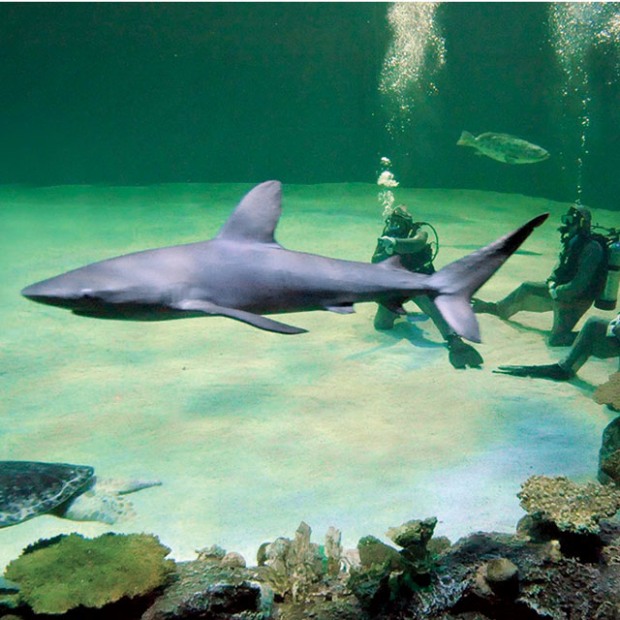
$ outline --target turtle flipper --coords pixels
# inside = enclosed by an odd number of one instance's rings
[[[161,481],[154,481],[135,479],[97,479],[91,488],[68,503],[62,515],[66,518],[78,521],[97,521],[109,524],[115,524],[118,520],[133,517],[134,511],[131,502],[123,496],[143,489],[161,485]]]
[[[129,517],[133,515],[133,508],[130,502],[122,496],[116,494],[99,491],[94,488],[78,496],[73,500],[67,504],[66,508],[62,516],[68,519],[78,521],[96,521],[108,524],[115,524],[119,519]]]

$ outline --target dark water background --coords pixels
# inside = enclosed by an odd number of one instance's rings
[[[275,177],[286,183],[374,182],[379,155],[390,155],[400,184],[412,187],[468,188],[520,193],[560,200],[576,199],[579,147],[578,102],[560,97],[562,78],[549,41],[548,3],[443,3],[436,15],[446,42],[446,64],[436,79],[437,92],[419,101],[413,121],[402,135],[392,136],[385,129],[386,118],[377,86],[391,35],[386,17],[388,3],[294,3],[0,3],[0,183],[59,184],[100,183],[122,185],[182,182],[256,182]],[[583,203],[596,207],[620,210],[620,88],[612,55],[595,50],[589,62],[590,90],[588,149],[583,171]],[[550,150],[551,160],[531,166],[505,166],[454,145],[463,128],[472,132],[501,131],[524,137]]]

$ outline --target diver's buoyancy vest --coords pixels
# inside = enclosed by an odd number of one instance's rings
[[[606,251],[606,245],[599,240],[597,235],[586,236],[582,235],[576,235],[569,240],[563,247],[560,253],[558,266],[554,270],[550,277],[553,280],[559,285],[566,284],[574,279],[577,273],[579,262],[579,258],[589,243],[598,243],[602,248],[604,258]],[[599,295],[604,284],[606,273],[606,260],[602,259],[596,267],[590,279],[588,288],[584,292],[584,296],[594,299]]]
[[[433,249],[428,243],[416,253],[399,254],[400,261],[404,268],[412,272],[426,274],[431,274],[435,272],[433,261]],[[409,229],[404,236],[402,230],[396,231],[386,224],[382,232],[382,236],[388,236],[398,238],[410,238],[414,237],[420,227],[420,223],[412,223]],[[372,264],[384,261],[392,255],[387,253],[384,245],[378,242],[371,260]]]

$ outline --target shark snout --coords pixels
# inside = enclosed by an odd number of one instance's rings
[[[80,297],[77,293],[65,290],[53,282],[42,281],[28,286],[21,290],[21,295],[30,300],[48,305],[53,305],[57,306],[70,307],[75,304],[76,300]]]

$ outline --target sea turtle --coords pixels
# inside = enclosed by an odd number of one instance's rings
[[[517,137],[508,134],[488,132],[475,136],[464,130],[456,144],[474,148],[477,155],[484,155],[502,163],[513,164],[529,164],[543,161],[551,156],[544,148]]]
[[[98,521],[110,524],[115,523],[120,517],[131,513],[131,504],[122,496],[142,489],[160,485],[160,481],[126,480],[98,480],[93,467],[73,464],[24,461],[0,461],[0,528],[16,524],[36,516],[49,513],[62,517],[79,521]]]

